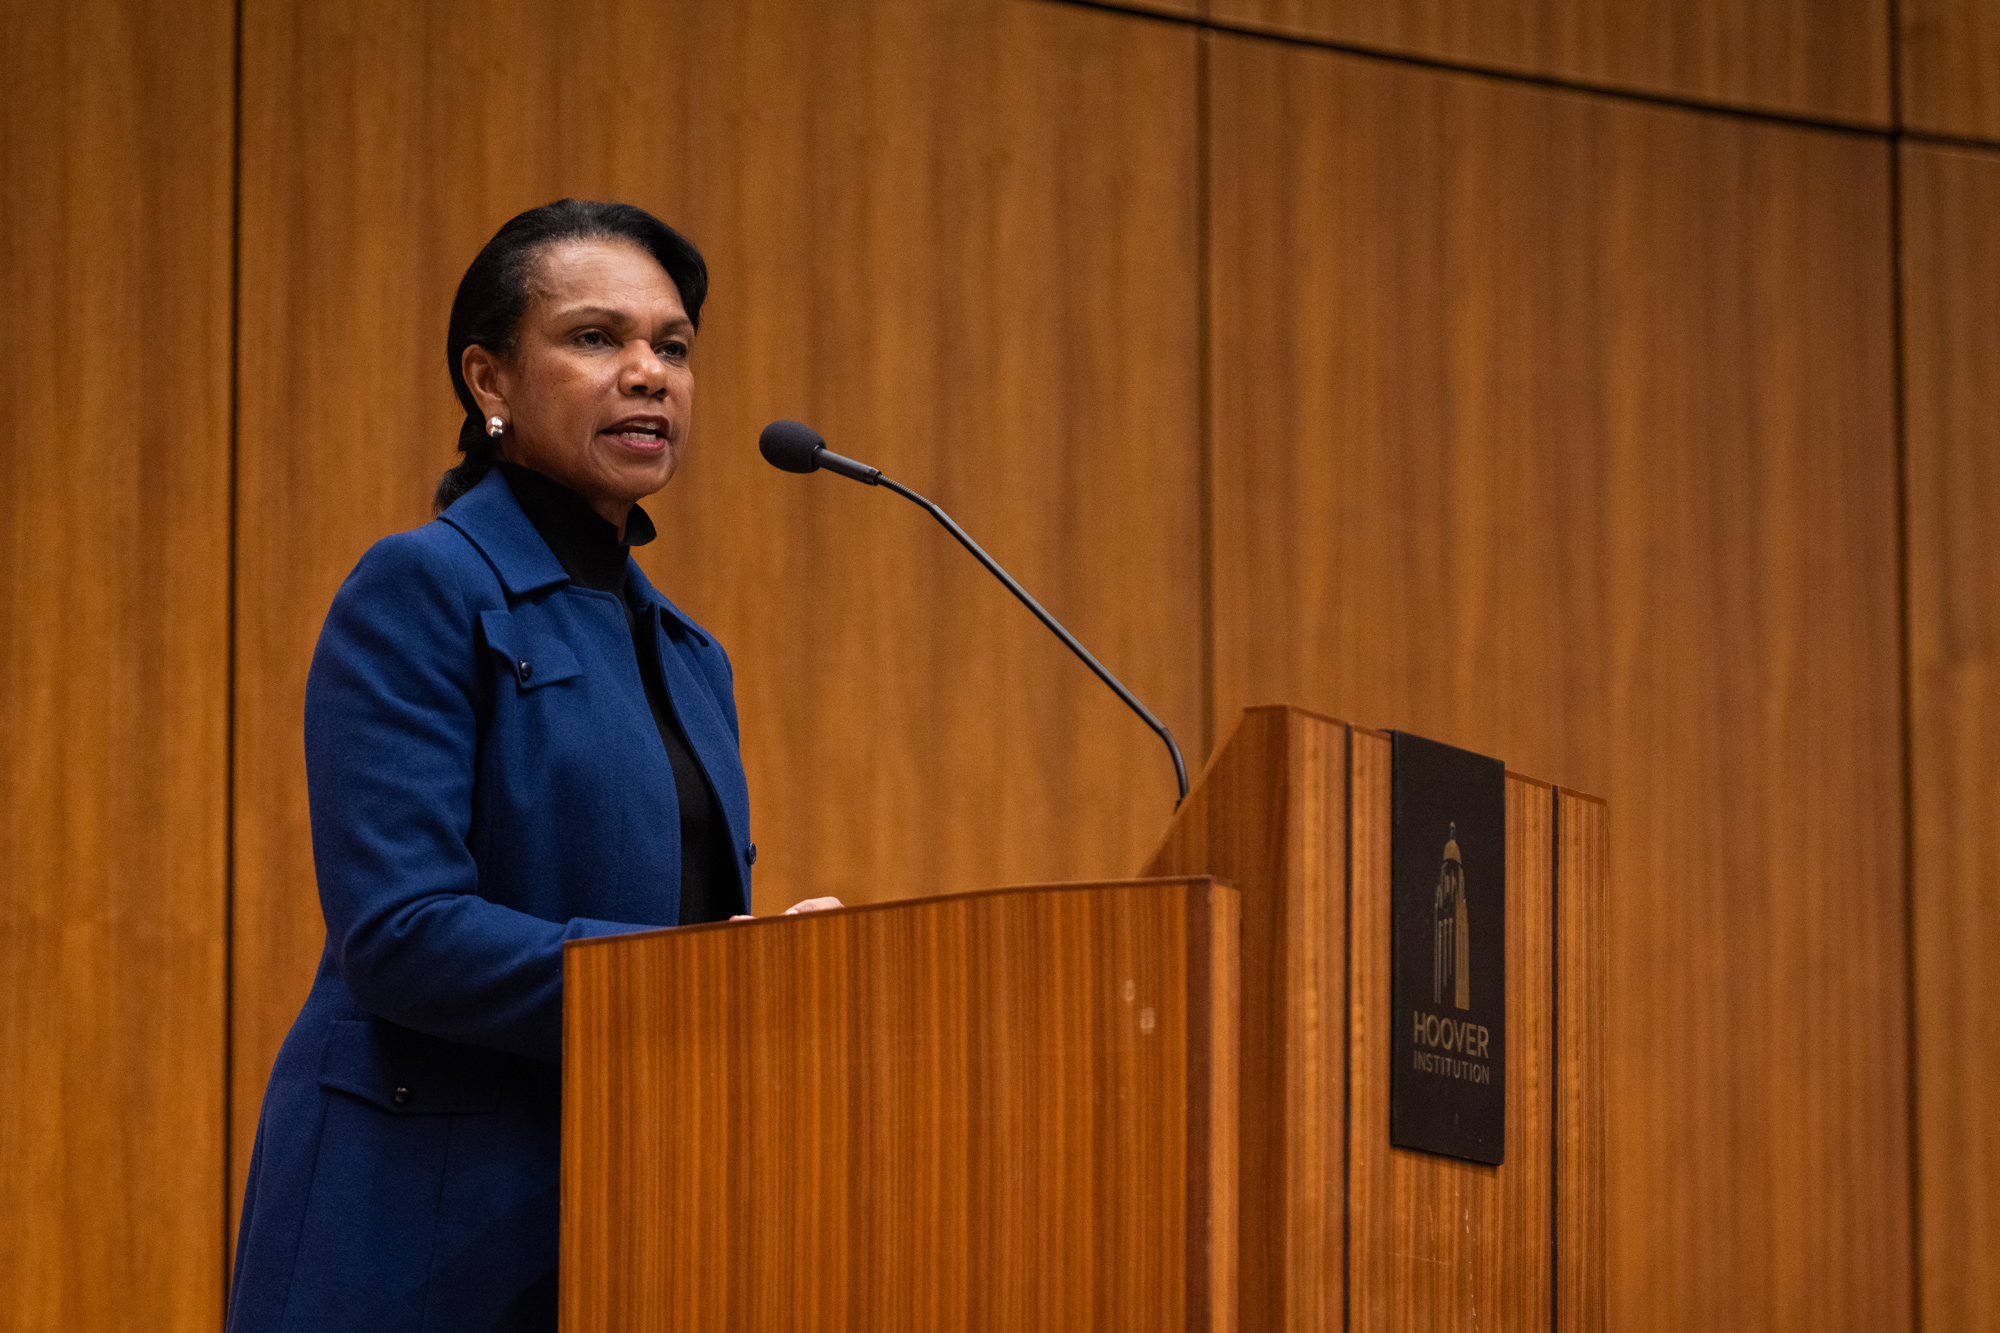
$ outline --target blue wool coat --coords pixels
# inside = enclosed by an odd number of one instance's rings
[[[334,598],[308,676],[305,734],[314,858],[328,937],[313,988],[276,1061],[266,1093],[246,1192],[229,1315],[230,1333],[554,1329],[557,1249],[562,947],[570,939],[671,925],[678,921],[680,846],[675,782],[639,674],[628,623],[616,596],[573,585],[496,470],[433,522],[373,546]],[[628,598],[656,643],[673,710],[724,811],[746,912],[752,848],[730,668],[723,650],[628,565]]]

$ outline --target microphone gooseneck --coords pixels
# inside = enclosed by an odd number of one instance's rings
[[[769,424],[760,435],[760,453],[774,466],[789,472],[809,473],[823,468],[869,485],[887,488],[925,510],[977,559],[1161,738],[1168,750],[1174,766],[1178,790],[1177,806],[1188,795],[1189,785],[1183,757],[1168,728],[1035,599],[935,503],[870,466],[831,452],[818,432],[802,423],[783,419]]]

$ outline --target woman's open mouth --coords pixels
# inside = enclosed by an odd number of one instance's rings
[[[631,419],[616,423],[602,431],[626,446],[640,451],[657,452],[671,439],[671,428],[664,419]]]

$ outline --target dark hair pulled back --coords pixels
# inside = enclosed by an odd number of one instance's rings
[[[457,443],[465,458],[443,474],[434,497],[434,511],[440,512],[473,487],[493,467],[498,443],[487,434],[483,417],[462,373],[464,350],[476,344],[501,357],[512,353],[519,324],[533,294],[532,285],[541,253],[550,246],[571,241],[628,240],[654,257],[675,284],[690,321],[698,328],[708,283],[705,261],[691,241],[643,209],[633,205],[566,198],[522,212],[503,225],[475,257],[460,282],[452,307],[448,333],[448,364],[454,390],[466,412]]]

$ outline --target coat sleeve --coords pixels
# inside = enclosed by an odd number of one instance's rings
[[[553,923],[480,897],[478,867],[468,846],[477,750],[479,673],[473,614],[447,558],[421,530],[383,540],[367,554],[337,594],[319,639],[307,685],[305,739],[311,824],[317,877],[332,957],[355,1000],[377,1015],[417,1031],[551,1061],[560,1059],[562,947],[569,939],[655,928],[582,918]]]

